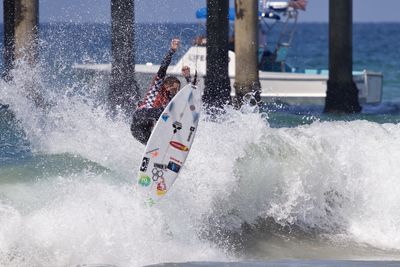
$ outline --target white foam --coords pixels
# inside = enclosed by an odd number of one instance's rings
[[[53,107],[45,112],[35,108],[23,92],[23,85],[29,77],[29,72],[24,72],[14,85],[0,84],[0,101],[9,103],[25,131],[35,153],[50,154],[70,153],[93,161],[111,170],[109,174],[88,170],[79,173],[63,174],[39,179],[32,177],[14,184],[3,184],[0,196],[0,252],[5,266],[71,266],[75,264],[104,262],[121,266],[139,266],[152,263],[203,260],[226,260],[231,257],[224,249],[201,237],[209,218],[217,218],[224,228],[237,229],[243,222],[254,223],[257,218],[271,217],[283,224],[295,224],[301,227],[319,229],[329,237],[369,244],[385,249],[400,249],[400,199],[399,190],[400,126],[392,124],[380,124],[364,121],[342,122],[315,122],[310,125],[288,128],[271,128],[260,115],[229,110],[220,123],[201,120],[197,135],[187,162],[174,186],[162,202],[151,208],[142,207],[142,199],[134,189],[136,173],[144,147],[130,136],[129,122],[121,117],[109,118],[102,106],[97,105],[91,95],[69,94],[74,88],[51,91]]]

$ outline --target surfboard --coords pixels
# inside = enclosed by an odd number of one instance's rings
[[[182,169],[189,153],[196,133],[202,104],[200,89],[196,85],[188,84],[181,89],[169,103],[158,120],[154,128],[146,146],[139,169],[138,178],[138,186],[144,190],[146,195],[146,202],[151,205],[157,202],[169,191]]]

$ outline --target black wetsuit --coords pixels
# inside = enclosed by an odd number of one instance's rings
[[[131,132],[134,137],[143,144],[146,144],[151,134],[153,128],[155,124],[161,115],[165,107],[160,103],[169,102],[170,99],[159,101],[162,96],[159,92],[165,78],[167,69],[171,61],[172,57],[175,52],[174,50],[170,49],[164,58],[158,71],[157,74],[153,80],[150,88],[145,97],[143,102],[139,106],[133,115],[131,127]]]
[[[153,128],[158,119],[161,115],[164,109],[165,108],[145,108],[141,109],[137,109],[133,115],[131,127],[131,132],[134,137],[143,144],[146,144],[151,134]]]

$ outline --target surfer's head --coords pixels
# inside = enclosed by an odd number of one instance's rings
[[[162,86],[163,91],[167,92],[171,97],[175,96],[178,91],[180,90],[181,83],[179,79],[177,77],[173,76],[169,76],[165,78],[165,79]]]

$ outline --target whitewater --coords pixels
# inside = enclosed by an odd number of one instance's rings
[[[141,266],[166,262],[215,261],[219,262],[252,260],[299,259],[400,260],[400,164],[400,126],[393,123],[378,123],[360,119],[324,121],[314,119],[308,124],[291,127],[272,127],[269,122],[269,111],[255,112],[251,109],[235,110],[230,108],[215,121],[203,115],[188,159],[173,187],[160,203],[150,208],[143,205],[143,197],[136,187],[136,176],[144,147],[130,135],[129,118],[122,116],[110,116],[104,102],[98,100],[107,83],[100,81],[95,83],[66,85],[61,88],[47,84],[39,68],[33,70],[23,64],[13,72],[14,82],[0,82],[0,103],[7,103],[9,107],[0,111],[1,123],[0,202],[0,266],[77,266],[81,264],[107,263],[117,266]],[[25,88],[30,82],[38,85],[47,104],[40,109],[34,104],[35,98]]]

